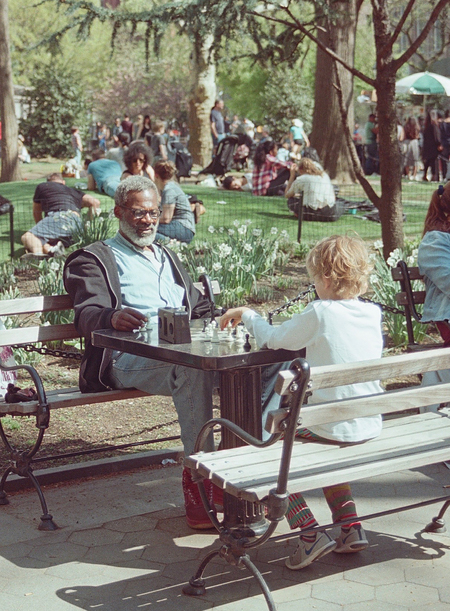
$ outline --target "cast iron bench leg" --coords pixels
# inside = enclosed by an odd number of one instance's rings
[[[43,514],[40,519],[39,530],[48,531],[52,531],[58,529],[58,527],[53,520],[53,516],[49,514],[45,498],[40,485],[33,473],[31,464],[33,456],[37,453],[41,445],[45,431],[44,427],[40,429],[34,446],[31,450],[22,452],[15,449],[10,443],[6,436],[0,418],[0,436],[6,449],[10,455],[11,464],[7,468],[4,473],[0,482],[0,505],[5,505],[9,503],[4,488],[7,479],[10,474],[14,473],[22,477],[28,477],[31,481],[39,497]]]
[[[446,528],[445,523],[443,517],[446,511],[450,505],[450,499],[444,503],[438,515],[439,516],[434,517],[430,523],[423,529],[427,532],[435,532],[439,533],[446,532]]]

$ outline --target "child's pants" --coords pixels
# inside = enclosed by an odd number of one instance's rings
[[[332,521],[335,523],[354,519],[354,521],[346,523],[346,527],[359,524],[356,511],[355,503],[353,499],[351,489],[349,483],[345,483],[334,486],[323,488],[324,495],[332,514]],[[319,525],[300,492],[289,496],[289,504],[286,516],[291,529],[299,528],[306,529]],[[314,441],[329,442],[329,441],[313,433],[307,429],[299,429],[296,436]]]

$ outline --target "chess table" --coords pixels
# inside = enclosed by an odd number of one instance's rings
[[[221,416],[230,420],[258,438],[262,438],[261,407],[261,371],[264,366],[292,360],[299,356],[304,356],[304,351],[259,349],[256,345],[254,338],[250,337],[245,348],[243,342],[230,341],[227,331],[219,331],[215,341],[206,341],[203,320],[195,320],[190,322],[191,342],[183,344],[172,344],[159,340],[157,326],[134,332],[120,332],[112,329],[95,331],[91,334],[93,346],[115,350],[174,364],[182,365],[208,371],[218,371],[220,376],[220,396]],[[249,507],[247,503],[226,495],[225,504],[225,521],[231,526],[241,524],[243,520],[248,524],[263,521],[259,512],[249,517],[255,508]],[[222,448],[232,448],[243,444],[230,431],[223,430]]]

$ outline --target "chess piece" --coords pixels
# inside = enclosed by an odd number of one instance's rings
[[[218,329],[217,325],[213,327],[213,333],[211,338],[211,342],[214,343],[220,343],[219,332],[218,334]]]
[[[233,329],[229,323],[227,326],[227,336],[225,339],[226,342],[232,342],[234,341],[233,336]]]
[[[248,352],[249,351],[253,348],[252,347],[249,340],[250,335],[247,333],[245,336],[245,342],[243,346],[244,350]]]
[[[243,345],[245,343],[244,332],[243,327],[238,325],[236,328],[236,334],[235,343],[239,345]]]
[[[204,339],[205,342],[210,342],[212,337],[213,331],[212,325],[209,323],[208,323],[205,330]]]

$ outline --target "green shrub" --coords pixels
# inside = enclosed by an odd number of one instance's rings
[[[114,235],[117,230],[117,220],[112,209],[108,212],[102,212],[98,215],[90,219],[87,213],[82,213],[81,222],[77,224],[75,229],[72,234],[73,243],[76,248],[81,248],[100,240],[105,240]]]
[[[88,124],[86,93],[75,70],[67,65],[63,66],[53,62],[51,66],[43,66],[32,78],[31,87],[25,94],[25,105],[29,108],[26,117],[20,121],[20,128],[32,156],[43,157],[50,155],[59,158],[73,157],[74,152],[71,146],[71,128],[74,124],[79,127],[83,142],[86,142],[86,128]]]
[[[177,251],[180,258],[191,276],[196,279],[200,274],[206,273],[213,279],[218,281],[221,287],[221,294],[217,300],[219,304],[228,307],[242,302],[244,298],[258,295],[257,280],[266,277],[272,277],[275,268],[284,264],[287,256],[280,248],[280,243],[289,239],[287,232],[279,232],[276,227],[272,227],[268,236],[264,236],[261,229],[251,227],[251,222],[234,220],[232,227],[227,228],[210,226],[208,229],[211,234],[217,234],[221,240],[212,242],[204,241],[195,242],[188,245],[172,241],[169,246]]]
[[[417,266],[417,251],[419,239],[412,241],[406,241],[404,250],[397,249],[391,253],[386,262],[383,257],[382,250],[383,246],[381,241],[375,241],[374,246],[375,254],[371,257],[375,268],[370,278],[370,285],[374,294],[375,301],[398,309],[395,296],[399,291],[399,283],[393,280],[391,271],[400,260],[405,260],[408,266]],[[384,310],[383,315],[384,326],[395,347],[407,345],[408,340],[405,316]],[[418,343],[426,336],[426,326],[413,320],[414,335]],[[419,281],[414,281],[412,285],[413,290],[423,290],[423,284]],[[423,307],[418,305],[417,310],[421,313]]]

